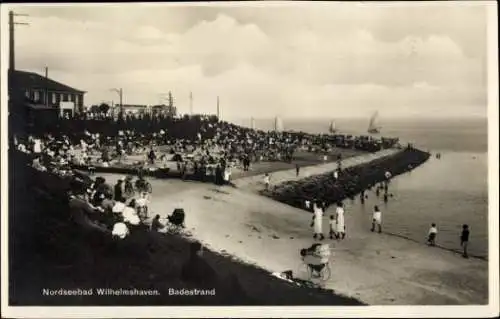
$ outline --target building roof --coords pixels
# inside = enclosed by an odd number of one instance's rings
[[[86,92],[71,87],[40,75],[32,72],[30,72],[15,70],[12,74],[16,83],[19,88],[24,88],[39,89],[51,91],[61,92],[78,93],[82,94]]]
[[[143,105],[127,104],[123,104],[123,108],[146,108],[148,107],[147,105]],[[115,104],[115,107],[120,107],[120,104]]]

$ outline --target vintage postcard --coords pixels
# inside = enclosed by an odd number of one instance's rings
[[[496,2],[265,2],[28,4],[1,4],[1,39],[2,317],[17,318],[129,317],[489,317],[499,315],[498,237],[498,26]]]

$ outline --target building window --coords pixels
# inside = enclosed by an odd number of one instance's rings
[[[51,94],[52,98],[52,104],[56,104],[57,103],[56,99],[57,101],[56,94],[54,93]]]
[[[64,101],[62,92],[60,95],[59,103],[60,102]]]
[[[37,102],[40,100],[40,92],[36,90],[34,92],[34,101]]]
[[[30,98],[30,94],[29,90],[26,90],[25,93],[26,98]]]
[[[78,95],[73,96],[75,97],[75,100],[74,101],[76,106],[79,106],[79,102],[80,96]]]
[[[66,93],[65,92],[63,101],[67,102],[68,100],[68,94]]]

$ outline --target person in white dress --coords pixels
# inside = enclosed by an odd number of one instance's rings
[[[337,203],[336,212],[336,224],[337,228],[336,237],[338,239],[344,239],[346,235],[345,229],[344,212],[343,204],[344,203],[341,202]]]
[[[226,184],[230,184],[230,181],[231,171],[229,167],[226,167],[224,171],[224,183]]]
[[[379,206],[374,206],[374,209],[372,219],[372,226],[371,231],[374,232],[375,230],[376,225],[378,229],[378,233],[382,233],[382,228],[381,224],[382,220],[382,214],[378,207]]]
[[[35,139],[34,142],[33,153],[38,154],[40,154],[42,151],[42,143],[40,139]]]
[[[265,189],[268,190],[270,186],[270,175],[267,173],[265,173],[264,179]]]
[[[317,239],[319,235],[319,240],[323,240],[324,239],[322,223],[323,221],[323,210],[321,206],[318,202],[314,202],[313,207],[313,220],[314,234],[313,239]]]

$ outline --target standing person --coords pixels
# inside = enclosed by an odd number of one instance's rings
[[[225,185],[229,185],[230,184],[230,180],[231,172],[229,167],[226,167],[224,170],[224,183]]]
[[[470,234],[469,230],[469,226],[466,224],[465,223],[462,227],[461,240],[461,245],[463,249],[463,255],[461,255],[465,258],[468,258],[468,251],[467,251],[469,239],[469,234]]]
[[[121,202],[125,202],[125,198],[123,196],[123,191],[122,187],[123,183],[123,179],[120,178],[117,183],[114,187],[114,200],[117,201]]]
[[[300,168],[299,164],[296,164],[296,177],[298,177],[300,172]]]
[[[270,177],[269,173],[265,173],[264,179],[265,187],[266,190],[269,190],[270,184]]]
[[[153,165],[154,164],[156,159],[156,155],[153,148],[151,148],[150,153],[149,151],[148,158],[151,165]]]
[[[315,239],[318,238],[318,234],[319,236],[319,240],[323,240],[324,238],[322,226],[323,218],[323,210],[320,205],[316,200],[313,205],[313,218],[314,234],[313,238]]]
[[[329,226],[330,229],[329,232],[330,239],[334,239],[334,235],[337,239],[336,228],[336,221],[333,215],[330,215]]]
[[[336,223],[337,227],[336,238],[339,239],[344,239],[346,234],[345,231],[344,211],[343,205],[342,201],[337,203],[336,214]]]
[[[437,228],[435,223],[432,223],[431,225],[431,229],[430,227],[428,235],[428,239],[427,241],[430,246],[435,246],[435,241],[437,234]]]
[[[372,219],[372,225],[371,232],[373,232],[375,231],[375,227],[377,224],[378,228],[378,233],[380,233],[382,232],[382,228],[381,224],[382,214],[377,205],[375,205]]]

